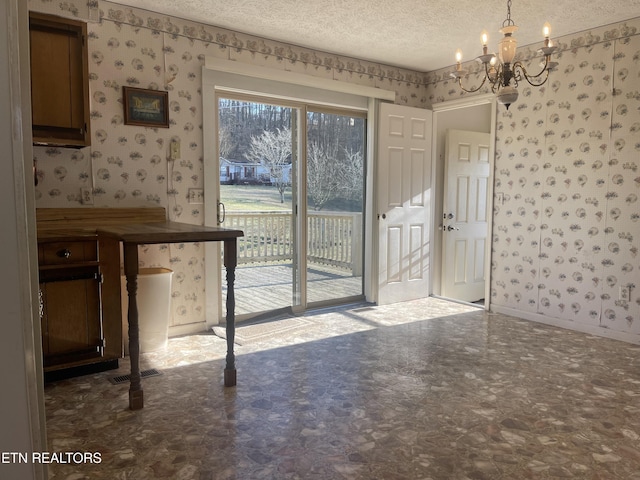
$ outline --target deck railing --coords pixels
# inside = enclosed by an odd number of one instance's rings
[[[362,215],[358,213],[309,212],[308,217],[307,244],[307,258],[310,263],[333,266],[350,270],[357,276],[362,274]],[[294,240],[291,213],[270,212],[226,212],[224,227],[243,230],[245,236],[238,239],[238,260],[239,264],[279,261],[292,261]]]

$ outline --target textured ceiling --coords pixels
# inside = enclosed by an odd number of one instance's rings
[[[500,35],[498,31],[507,15],[506,0],[252,0],[114,0],[119,4],[131,6],[322,51],[420,71],[429,71],[452,65],[456,48],[461,48],[466,60],[481,54],[480,33],[486,29],[490,37],[490,49],[495,51]],[[552,38],[640,16],[640,0],[512,0],[511,17],[520,28],[516,36],[520,46],[542,41],[542,27],[546,20],[552,25]]]

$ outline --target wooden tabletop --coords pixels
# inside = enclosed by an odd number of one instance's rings
[[[91,240],[95,240],[97,235],[95,229],[91,230],[85,229],[72,228],[68,229],[61,228],[56,230],[52,229],[49,229],[42,232],[38,231],[37,237],[38,243],[66,242],[70,242]]]
[[[235,239],[244,235],[243,231],[239,230],[188,224],[179,222],[165,221],[166,222],[152,223],[128,224],[116,226],[101,227],[96,230],[99,235],[104,235],[118,238],[122,242],[133,244],[151,244],[210,241],[221,241]]]

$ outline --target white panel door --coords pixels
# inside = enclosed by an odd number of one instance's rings
[[[426,297],[429,293],[429,244],[431,217],[431,167],[432,111],[385,103],[381,104],[378,137],[378,189],[377,210],[379,226],[379,263],[378,304],[386,304]]]
[[[442,295],[449,298],[471,302],[482,300],[485,294],[485,269],[487,237],[489,179],[490,175],[490,134],[486,133],[457,130],[448,130],[446,144],[446,156],[443,209],[444,215],[442,233],[443,257],[442,268]]]

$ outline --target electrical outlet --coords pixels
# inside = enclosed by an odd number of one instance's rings
[[[619,287],[619,300],[626,301],[630,301],[630,288],[628,285],[624,285]]]
[[[84,205],[93,205],[94,203],[93,192],[91,188],[86,188],[86,187],[81,189],[81,203]]]
[[[203,204],[204,202],[204,193],[203,189],[199,188],[190,188],[188,191],[188,203],[191,204]]]

